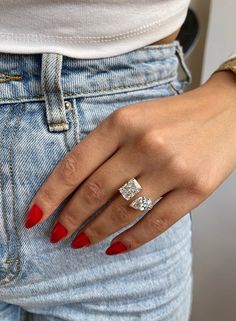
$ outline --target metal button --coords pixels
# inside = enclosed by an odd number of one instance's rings
[[[65,106],[65,109],[68,110],[72,109],[72,105],[70,101],[66,101],[64,102]]]

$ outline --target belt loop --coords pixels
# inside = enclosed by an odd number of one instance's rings
[[[184,54],[183,51],[182,46],[178,43],[176,47],[176,51],[178,59],[179,59],[180,65],[184,73],[186,78],[182,80],[179,80],[185,85],[190,84],[192,81],[192,77],[191,73],[188,68],[185,62]]]
[[[59,132],[64,131],[69,129],[69,124],[66,115],[65,105],[64,101],[63,92],[61,84],[61,77],[62,63],[63,57],[61,54],[51,53],[43,53],[42,56],[41,82],[42,86],[42,90],[45,98],[46,108],[46,115],[48,126],[50,132]]]

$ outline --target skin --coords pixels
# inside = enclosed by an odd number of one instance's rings
[[[157,204],[134,225],[114,238],[111,243],[121,241],[130,252],[157,237],[190,211],[200,204],[213,193],[236,168],[236,77],[231,71],[221,71],[212,75],[206,83],[195,89],[179,95],[125,106],[115,111],[105,119],[65,156],[57,165],[38,191],[29,206],[36,204],[43,210],[43,216],[39,223],[44,222],[70,193],[75,192],[65,206],[57,220],[68,230],[68,235],[62,239],[68,239],[93,212],[109,201],[108,206],[92,221],[86,225],[83,229],[93,245],[103,240],[113,233],[131,223],[142,213],[128,206],[132,200],[141,195],[146,195],[153,200],[161,198]],[[117,190],[121,186],[132,177],[136,177],[143,189],[130,200],[125,200]]]
[[[166,44],[171,42],[175,40],[177,37],[181,29],[180,27],[179,29],[178,29],[174,32],[166,37],[159,40],[155,42],[151,43],[152,45],[161,44]]]

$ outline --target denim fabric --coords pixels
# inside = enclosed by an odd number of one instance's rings
[[[62,158],[106,117],[122,106],[182,93],[186,84],[190,82],[191,76],[184,62],[182,49],[177,40],[167,45],[149,45],[127,53],[107,58],[91,59],[75,59],[51,53],[27,55],[15,54],[0,54],[0,298],[0,321],[127,321],[141,320],[150,321],[187,321],[190,315],[192,296],[192,282],[191,211],[160,236],[133,251],[113,256],[106,255],[105,251],[114,237],[135,223],[138,219],[131,224],[113,234],[98,244],[77,250],[71,248],[70,244],[78,230],[70,239],[54,244],[49,242],[50,232],[64,204],[68,201],[69,197],[63,202],[47,220],[31,229],[25,229],[24,222],[29,203],[41,185]],[[179,79],[179,67],[183,67],[184,79]],[[98,210],[90,216],[98,214]]]

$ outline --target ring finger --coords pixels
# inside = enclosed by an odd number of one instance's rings
[[[129,206],[132,201],[138,197],[143,195],[151,199],[154,204],[165,194],[169,191],[174,188],[173,180],[168,179],[168,176],[163,174],[159,175],[159,177],[155,176],[150,179],[150,173],[146,174],[136,178],[141,186],[143,187],[142,190],[129,200],[124,199],[121,195],[116,196],[110,204],[93,220],[84,227],[82,231],[80,231],[71,244],[73,248],[79,248],[93,244],[95,244],[101,241],[117,231],[130,224],[134,221],[145,212],[142,212]]]

